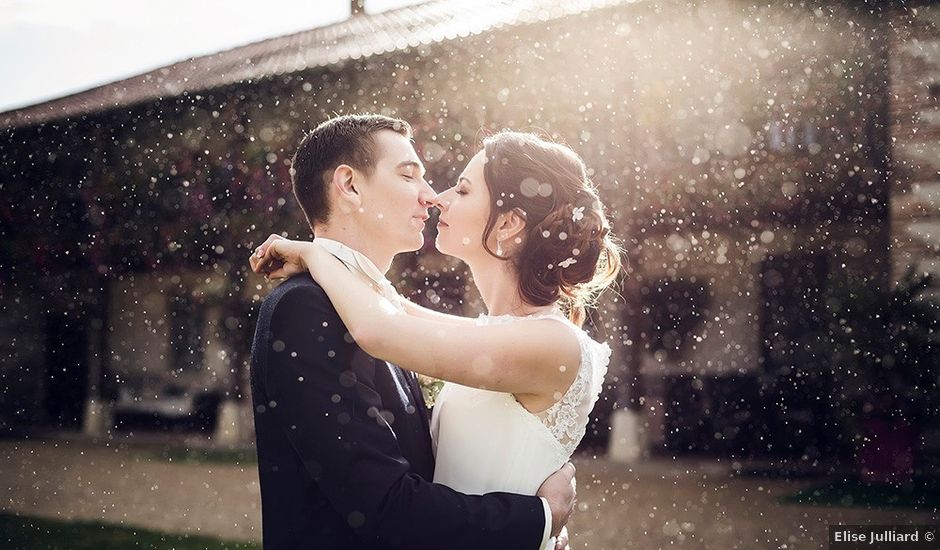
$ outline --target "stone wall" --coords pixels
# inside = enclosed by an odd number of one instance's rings
[[[914,265],[918,270],[931,272],[940,278],[940,6],[923,6],[895,15],[891,47],[891,92],[892,138],[894,142],[894,176],[891,189],[892,279],[897,282],[909,266]]]

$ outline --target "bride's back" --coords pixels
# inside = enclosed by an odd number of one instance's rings
[[[610,346],[593,341],[585,332],[557,312],[527,317],[481,316],[479,324],[497,324],[537,319],[555,319],[567,325],[577,334],[581,351],[581,363],[573,383],[559,400],[545,411],[533,413],[525,409],[512,394],[471,388],[451,383],[445,384],[436,401],[431,425],[436,457],[434,481],[468,494],[483,494],[495,491],[534,495],[544,480],[568,460],[584,435],[591,411],[599,395],[610,356]]]

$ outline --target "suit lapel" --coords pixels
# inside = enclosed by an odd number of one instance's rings
[[[422,417],[422,422],[430,434],[430,426],[429,419],[430,411],[427,407],[421,390],[417,381],[416,375],[410,371],[402,371],[408,380],[413,393],[416,397],[415,401],[419,410],[416,412]]]
[[[409,401],[405,403],[415,407],[415,412],[421,419],[422,424],[426,430],[430,433],[430,429],[428,417],[428,411],[423,398],[423,394],[417,382],[416,376],[411,372],[389,363],[389,365],[397,379],[401,381],[408,389],[409,397]]]
[[[378,360],[384,363],[390,374],[393,384],[395,385],[396,393],[403,407],[413,403],[413,398],[410,394],[410,390],[405,380],[403,379],[399,370],[396,366],[386,361]]]

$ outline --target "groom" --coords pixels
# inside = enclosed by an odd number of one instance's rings
[[[322,289],[304,272],[287,280],[271,292],[262,303],[252,349],[251,380],[262,503],[264,549],[471,549],[540,550],[566,523],[574,504],[573,466],[567,465],[547,479],[536,496],[496,493],[472,497],[433,482],[434,464],[425,405],[413,374],[362,352],[350,335]],[[376,114],[337,117],[320,125],[302,140],[292,163],[293,191],[317,239],[348,266],[352,276],[367,276],[389,297],[396,292],[384,276],[396,254],[419,249],[423,243],[423,229],[434,192],[423,178],[424,168],[412,145],[409,124]]]

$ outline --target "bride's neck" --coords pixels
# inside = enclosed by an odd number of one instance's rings
[[[494,259],[469,266],[472,275],[485,306],[488,314],[493,316],[504,315],[525,316],[551,309],[550,306],[535,306],[524,301],[519,293],[519,282],[518,277],[512,270],[509,263]]]

